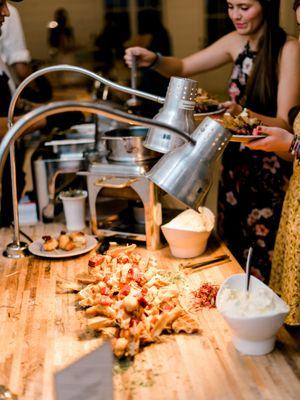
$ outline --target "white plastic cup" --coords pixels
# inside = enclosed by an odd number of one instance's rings
[[[81,230],[85,228],[85,201],[87,197],[87,192],[82,190],[82,195],[74,197],[65,196],[61,193],[59,196],[63,203],[64,215],[65,213],[66,226],[68,231],[76,231]]]

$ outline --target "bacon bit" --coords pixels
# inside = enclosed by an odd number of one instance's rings
[[[137,326],[139,322],[139,320],[134,318],[133,317],[130,321],[130,327],[135,326]]]
[[[124,285],[120,292],[118,293],[122,296],[127,296],[130,292],[130,286],[128,285]]]
[[[91,267],[95,267],[101,264],[104,260],[104,256],[100,255],[96,255],[92,257],[91,257],[88,262],[88,266]]]
[[[162,310],[165,311],[170,311],[175,307],[169,304],[165,304],[164,306],[163,304]]]
[[[107,297],[110,293],[109,289],[105,287],[101,288],[100,291],[101,295],[106,295]]]
[[[148,290],[146,287],[143,287],[141,291],[141,293],[143,296],[147,294]]]
[[[131,267],[128,271],[127,275],[127,279],[129,280],[133,280],[134,276],[134,269],[132,268]]]
[[[142,296],[138,299],[139,304],[144,308],[148,305],[148,303],[146,299]]]
[[[214,285],[207,282],[201,285],[198,290],[194,291],[193,293],[196,299],[195,300],[195,305],[198,307],[216,308],[216,297],[219,289],[219,285]]]

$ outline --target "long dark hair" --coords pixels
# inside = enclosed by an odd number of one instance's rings
[[[264,30],[258,46],[258,51],[251,74],[248,81],[246,91],[246,106],[255,111],[262,112],[267,115],[276,116],[277,102],[278,74],[279,64],[279,56],[287,37],[286,33],[279,25],[279,20],[280,0],[258,0],[263,9],[264,19]]]

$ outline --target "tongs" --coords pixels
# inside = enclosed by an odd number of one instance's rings
[[[208,265],[213,264],[220,262],[230,261],[230,259],[229,255],[223,254],[224,255],[217,256],[207,260],[193,264],[179,265],[183,268],[186,269],[186,268],[194,270]]]

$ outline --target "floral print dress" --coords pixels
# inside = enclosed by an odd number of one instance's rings
[[[290,163],[282,160],[273,153],[251,150],[239,143],[230,143],[225,150],[222,162],[221,180],[219,188],[218,215],[218,227],[219,233],[241,265],[245,265],[249,247],[253,246],[253,254],[251,266],[252,274],[263,280],[267,283],[269,281],[274,245],[284,197],[292,169]],[[245,94],[246,84],[256,55],[247,44],[243,51],[236,59],[229,85],[229,93],[232,100],[242,105],[248,106]],[[263,115],[276,116],[276,110],[258,110]]]
[[[290,325],[300,325],[300,164],[296,159],[294,165],[294,171],[290,181],[288,190],[284,202],[278,233],[276,240],[274,252],[270,282],[270,286],[290,305],[290,312],[285,322]],[[295,120],[294,129],[295,135],[300,136],[300,112]]]

